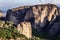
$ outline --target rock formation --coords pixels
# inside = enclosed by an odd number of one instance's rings
[[[31,38],[32,38],[32,30],[30,22],[20,22],[22,23],[18,24],[17,29],[20,33],[20,34],[24,34],[26,37]]]
[[[44,5],[42,4],[42,5],[34,5],[34,6],[22,6],[23,7],[13,8],[13,9],[10,9],[7,11],[7,14],[6,17],[8,21],[12,21],[14,23],[14,25],[20,24],[19,23],[23,22],[22,25],[26,25],[24,24],[24,21],[29,21],[31,24],[32,25],[32,28],[36,29],[38,31],[40,32],[40,31],[46,32],[52,35],[56,34],[58,32],[58,30],[60,30],[59,28],[60,28],[59,26],[60,26],[59,24],[60,22],[59,21],[60,21],[59,17],[60,18],[60,12],[57,6],[53,4],[45,4]],[[58,28],[56,28],[57,26]],[[22,29],[19,29],[22,30]],[[28,29],[29,30],[29,28]],[[59,26],[58,25],[59,25]],[[21,27],[20,27],[21,28]],[[27,27],[26,28],[27,28]],[[22,31],[21,32],[22,32]]]
[[[5,20],[5,18],[2,11],[0,11],[0,20]]]
[[[4,16],[3,15],[2,11],[1,13],[0,11],[0,17]]]

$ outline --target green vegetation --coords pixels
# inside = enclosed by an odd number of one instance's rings
[[[28,38],[18,32],[16,28],[13,24],[12,22],[6,21],[8,22],[2,21],[0,19],[0,38],[7,39],[14,39],[18,38],[18,37],[27,39]]]
[[[46,40],[44,39],[39,38],[41,37],[36,37],[34,34],[32,38],[28,39],[26,36],[19,33],[16,28],[13,24],[12,22],[6,21],[8,22],[2,21],[0,19],[0,38],[1,40],[4,39],[4,40],[9,39],[7,40],[11,39],[18,40],[20,37],[20,40]]]
[[[60,35],[58,38],[54,37],[54,38],[50,36],[47,34],[40,33],[34,29],[33,30],[32,34],[33,32],[32,36],[33,34],[33,37],[28,39],[25,35],[20,34],[17,30],[17,29],[13,24],[12,22],[6,21],[8,22],[2,21],[0,19],[0,40],[7,40],[5,39],[10,40],[10,39],[19,40],[60,40]]]

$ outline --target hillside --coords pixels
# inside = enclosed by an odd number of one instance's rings
[[[13,24],[16,28],[17,26],[17,29],[20,33],[24,35],[28,38],[32,38],[33,36],[33,35],[37,37],[41,37],[40,38],[42,37],[44,39],[50,39],[48,40],[52,39],[50,40],[57,40],[57,37],[60,38],[59,36],[60,34],[60,10],[56,5],[52,4],[43,4],[41,5],[26,6],[23,6],[15,8],[9,9],[7,11],[6,20],[4,21],[9,21],[15,23]],[[56,36],[56,39],[55,38]],[[59,40],[59,39],[58,38],[58,40]]]

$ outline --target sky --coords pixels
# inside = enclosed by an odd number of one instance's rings
[[[49,3],[54,4],[60,4],[60,0],[0,0],[0,10],[4,10],[6,13],[6,10],[16,7],[17,7],[25,5],[30,5],[41,4],[45,4]]]

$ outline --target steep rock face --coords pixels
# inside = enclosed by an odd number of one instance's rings
[[[58,14],[55,19],[56,20],[51,21],[49,25],[49,30],[48,28],[49,32],[47,32],[51,35],[59,35],[60,33],[60,13],[58,9]]]
[[[32,11],[30,8],[24,8],[25,7],[15,8],[15,9],[14,8],[7,11],[7,15],[6,16],[7,17],[7,20],[12,21],[16,25],[20,22],[24,21],[24,18],[27,12],[28,13],[28,11],[30,11],[31,10]],[[29,16],[32,16],[32,13],[31,14],[29,13],[30,15]],[[27,16],[26,16],[27,17]],[[27,19],[27,18],[26,18]]]
[[[60,22],[55,22],[51,27],[49,31],[49,34],[52,35],[58,35],[58,34],[60,30]]]
[[[23,34],[27,36],[25,37],[32,38],[32,32],[31,23],[29,22],[21,22],[21,23],[17,25],[17,30],[21,33],[19,34]]]
[[[40,31],[43,31],[43,32],[48,32],[49,34],[53,34],[53,35],[56,33],[57,33],[58,30],[60,30],[58,25],[58,28],[56,29],[56,26],[53,26],[59,24],[58,22],[60,21],[59,18],[60,18],[60,13],[59,13],[59,10],[57,6],[52,4],[44,4],[44,5],[34,5],[34,6],[22,6],[23,7],[13,8],[13,9],[10,9],[7,11],[7,15],[6,15],[7,20],[12,21],[15,25],[19,24],[20,22],[28,21],[31,22],[32,28],[33,28],[37,30],[40,32]],[[56,32],[51,32],[56,30]],[[55,30],[53,30],[53,27]],[[56,24],[56,22],[58,23]],[[58,18],[58,19],[57,19]],[[52,30],[52,31],[51,30]]]

